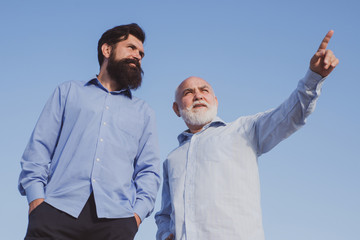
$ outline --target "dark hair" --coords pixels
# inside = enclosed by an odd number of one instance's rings
[[[98,60],[101,68],[101,66],[104,60],[104,57],[101,49],[103,44],[107,44],[111,46],[113,46],[118,42],[126,40],[130,34],[134,36],[138,39],[143,43],[144,43],[145,39],[145,34],[143,30],[135,23],[131,23],[133,24],[123,25],[117,26],[113,28],[106,31],[101,37],[98,42]]]

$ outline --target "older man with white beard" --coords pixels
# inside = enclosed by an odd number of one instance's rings
[[[194,133],[200,131],[199,127],[204,125],[210,122],[214,119],[217,114],[217,107],[218,105],[217,98],[212,94],[209,93],[213,91],[210,85],[204,80],[200,78],[196,77],[190,77],[184,81],[177,89],[175,95],[176,101],[173,105],[173,109],[178,116],[183,118],[184,122],[188,125],[189,129],[193,129]],[[189,96],[183,100],[187,101],[184,105],[188,107],[179,108],[178,104],[177,102],[181,101],[179,97],[181,89],[185,89],[185,94]],[[198,84],[198,89],[193,89],[187,86],[192,83]],[[195,95],[193,99],[192,93]],[[202,95],[202,93],[206,93]]]
[[[177,115],[182,117],[189,129],[180,134],[178,138],[180,145],[169,154],[163,165],[164,175],[162,197],[162,207],[155,217],[158,226],[157,239],[162,240],[222,240],[264,240],[260,200],[260,187],[257,161],[259,156],[267,152],[305,124],[306,119],[313,111],[325,78],[337,65],[339,61],[331,51],[326,49],[328,43],[334,32],[329,31],[323,40],[318,50],[310,61],[310,68],[303,79],[299,81],[298,86],[288,99],[277,108],[251,116],[241,117],[230,123],[225,122],[217,116],[218,101],[210,84],[200,77],[191,77],[183,81],[177,89],[173,109]]]

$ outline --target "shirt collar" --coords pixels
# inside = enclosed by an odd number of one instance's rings
[[[195,134],[199,134],[203,132],[210,127],[213,127],[224,126],[228,124],[219,117],[217,115],[211,122],[205,125],[202,129],[202,130]],[[179,144],[181,144],[186,141],[190,139],[194,134],[190,132],[189,128],[179,135],[178,136],[177,138],[179,142]]]
[[[132,94],[130,89],[128,88],[117,91],[113,91],[109,92],[101,83],[98,79],[99,78],[94,78],[85,83],[85,86],[91,85],[92,84],[102,89],[107,92],[112,94],[117,95],[121,94],[126,96],[131,99],[132,99]]]

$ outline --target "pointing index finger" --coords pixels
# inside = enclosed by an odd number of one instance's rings
[[[334,32],[333,30],[330,30],[326,35],[322,41],[318,49],[318,51],[323,50],[325,50],[326,49],[329,42]]]

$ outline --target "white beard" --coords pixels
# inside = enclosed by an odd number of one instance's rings
[[[190,107],[182,109],[180,109],[180,114],[183,119],[188,125],[197,126],[203,126],[210,122],[216,117],[217,113],[217,108],[216,104],[212,105],[210,105],[207,103],[203,101],[196,101]],[[204,104],[208,107],[204,109],[204,108],[192,110],[195,104]]]

